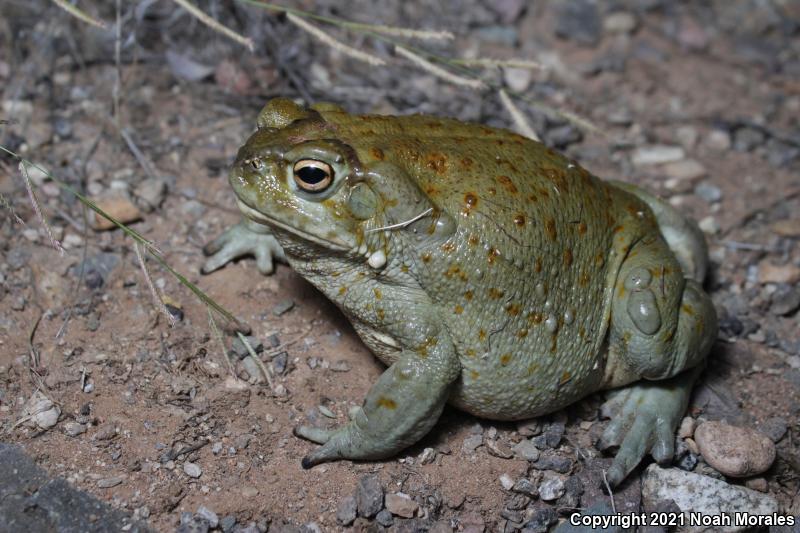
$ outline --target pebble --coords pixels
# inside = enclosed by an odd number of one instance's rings
[[[515,482],[507,473],[503,473],[499,478],[499,481],[504,490],[511,490],[514,486]]]
[[[281,301],[275,305],[272,311],[275,316],[280,316],[288,312],[295,307],[295,303],[292,299],[286,299]]]
[[[776,452],[775,445],[767,436],[749,428],[732,426],[722,422],[712,421],[701,424],[695,431],[694,439],[703,457],[708,464],[723,474],[733,477],[748,477],[761,474],[767,470],[775,460]]]
[[[228,533],[232,531],[236,524],[237,520],[235,516],[231,515],[227,515],[220,520],[219,526],[223,533]]]
[[[521,478],[516,481],[511,490],[514,492],[520,493],[528,496],[534,498],[538,496],[538,489],[529,479],[525,478]]]
[[[745,484],[747,488],[760,492],[764,493],[768,492],[768,485],[767,480],[763,477],[757,477],[746,480]]]
[[[54,403],[39,391],[34,392],[26,403],[22,415],[30,417],[27,425],[31,425],[40,430],[47,430],[55,426],[61,413],[60,407]]]
[[[358,515],[364,517],[369,518],[373,517],[380,511],[383,506],[383,489],[377,476],[364,476],[359,480],[355,496]]]
[[[572,462],[569,458],[551,454],[540,456],[539,460],[532,464],[533,468],[540,470],[550,470],[561,473],[566,473],[570,471],[572,467]]]
[[[385,527],[389,527],[393,524],[394,520],[391,512],[386,509],[383,509],[376,515],[375,520],[377,523]]]
[[[706,146],[710,149],[723,152],[729,150],[732,144],[732,140],[730,134],[723,130],[716,129],[710,132],[705,141]]]
[[[696,426],[696,420],[693,418],[688,416],[683,418],[681,422],[677,433],[679,437],[684,438],[690,438],[693,436]]]
[[[515,445],[512,449],[515,455],[519,457],[528,461],[536,461],[539,457],[539,452],[536,446],[528,439],[524,439]]]
[[[217,514],[213,511],[205,506],[201,505],[197,510],[196,515],[197,515],[205,519],[208,523],[210,528],[212,529],[216,528],[219,524],[219,519]]]
[[[349,363],[345,360],[339,360],[329,364],[329,370],[336,372],[348,372],[351,368]]]
[[[388,493],[385,497],[385,507],[392,515],[399,516],[403,518],[413,518],[419,506],[418,504],[405,493],[400,492],[398,493]]]
[[[420,454],[419,459],[420,463],[424,465],[433,463],[435,460],[437,455],[435,449],[429,447],[424,449],[422,453]]]
[[[603,28],[606,33],[631,33],[635,31],[638,25],[638,21],[635,15],[632,13],[624,11],[620,11],[609,14],[603,19]]]
[[[64,433],[71,437],[76,437],[81,434],[86,433],[86,425],[71,421],[64,424]]]
[[[777,283],[794,284],[800,281],[800,268],[790,263],[783,265],[777,265],[767,260],[759,262],[758,269],[758,278],[760,283]]]
[[[526,533],[547,533],[551,525],[555,524],[558,520],[558,515],[556,510],[551,507],[543,507],[535,510],[528,521],[525,524],[523,530]]]
[[[486,448],[490,455],[501,458],[505,459],[509,459],[513,457],[513,453],[503,444],[497,440],[493,439],[487,439],[484,444]]]
[[[110,488],[116,486],[120,484],[125,480],[125,476],[113,476],[115,477],[105,478],[98,480],[96,484],[98,488]]]
[[[116,197],[106,199],[94,200],[98,207],[110,216],[114,218],[119,222],[124,224],[128,224],[138,220],[142,217],[138,208],[127,198]],[[107,230],[116,228],[115,224],[103,217],[99,213],[95,213],[93,227],[97,230]]]
[[[151,212],[159,207],[165,198],[167,190],[167,185],[165,181],[161,179],[153,177],[154,178],[148,178],[140,182],[134,189],[134,194],[141,200],[143,209],[147,212]]]
[[[573,1],[560,3],[557,9],[557,18],[555,28],[555,35],[561,38],[571,40],[581,45],[588,46],[595,46],[601,38],[602,24],[597,5],[593,0],[571,0]]]
[[[707,182],[704,182],[697,185],[694,190],[695,194],[704,200],[709,203],[715,203],[720,201],[722,197],[722,193],[719,187]]]
[[[721,513],[732,514],[746,509],[750,515],[768,515],[779,512],[777,501],[771,497],[740,486],[730,485],[724,481],[707,476],[672,468],[663,469],[654,463],[645,470],[642,495],[645,508],[654,508],[659,501],[672,500],[685,513],[690,511],[709,516],[720,515]],[[738,528],[725,531],[740,531],[744,529]]]
[[[772,231],[781,236],[785,237],[800,238],[800,219],[796,218],[797,219],[785,219],[774,222],[770,227]]]
[[[505,83],[512,91],[521,92],[527,90],[532,80],[532,73],[531,69],[517,68],[510,67],[510,68],[503,68],[503,78]]]
[[[231,345],[231,351],[242,360],[250,354],[248,348],[238,335],[233,341]],[[246,336],[245,339],[252,349],[257,353],[261,353],[264,347],[262,341],[253,336]]]
[[[472,453],[480,446],[483,444],[483,435],[471,435],[466,437],[462,443],[462,451],[467,454]]]
[[[666,177],[683,181],[691,181],[705,177],[707,174],[707,169],[699,162],[693,159],[685,159],[665,164],[661,169]]]
[[[654,145],[637,148],[633,153],[631,157],[631,161],[634,166],[638,166],[659,165],[673,162],[681,160],[685,158],[685,153],[684,149],[678,146],[658,145]]]
[[[200,466],[195,463],[189,462],[185,462],[183,465],[183,470],[186,475],[192,478],[199,478],[202,474],[202,470]]]
[[[718,221],[712,216],[710,215],[705,217],[698,222],[698,227],[705,233],[710,235],[714,235],[718,233],[721,229]]]
[[[774,293],[770,297],[770,310],[774,315],[785,316],[793,314],[800,306],[800,289],[794,286],[788,285],[780,285]]]
[[[217,441],[212,444],[212,449],[211,447],[212,454],[216,455],[220,454],[223,450],[223,446],[222,442],[218,441]]]
[[[743,127],[737,129],[734,133],[732,146],[735,151],[743,152],[747,152],[752,150],[763,144],[766,139],[765,135],[761,130],[748,127]]]
[[[356,496],[348,495],[339,502],[336,513],[336,519],[339,524],[345,526],[349,526],[355,521],[357,514]]]
[[[538,490],[540,499],[544,501],[552,501],[557,499],[565,493],[565,485],[564,480],[561,476],[546,475],[544,481],[539,486]]]
[[[763,422],[759,428],[759,431],[768,437],[775,443],[779,442],[786,434],[788,430],[788,424],[785,418],[779,417],[772,417]]]
[[[542,424],[540,419],[535,418],[518,422],[516,428],[518,433],[523,436],[526,437],[534,436],[540,434],[542,430]]]

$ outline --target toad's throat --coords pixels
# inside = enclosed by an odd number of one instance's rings
[[[240,210],[244,216],[260,224],[266,225],[295,235],[303,239],[328,249],[341,252],[346,252],[352,249],[352,247],[340,242],[331,241],[309,233],[281,222],[251,207],[237,197],[237,203]]]

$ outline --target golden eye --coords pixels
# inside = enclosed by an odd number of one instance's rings
[[[309,159],[305,159],[297,162],[293,168],[294,179],[298,186],[302,189],[309,192],[320,192],[326,189],[333,181],[333,168],[328,164],[321,161]]]
[[[257,159],[252,159],[248,161],[250,165],[253,170],[257,171],[261,170],[262,166],[262,164],[261,160]]]

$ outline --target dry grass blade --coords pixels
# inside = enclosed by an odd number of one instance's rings
[[[241,333],[237,332],[238,337],[242,343],[246,348],[250,356],[258,367],[264,376],[270,388],[270,390],[274,390],[274,388],[271,371],[267,368],[258,356],[255,351],[250,344],[246,337]]]
[[[500,100],[509,113],[521,134],[536,141],[540,141],[539,137],[533,129],[524,115],[521,111],[513,102],[507,93],[504,89],[500,89],[498,92]]]
[[[477,90],[487,89],[487,85],[481,80],[463,77],[453,73],[436,65],[419,55],[400,45],[395,45],[395,51],[399,54],[433,75],[451,83]]]
[[[66,0],[52,0],[56,5],[71,15],[86,23],[105,30],[109,27],[106,23],[88,14],[77,7],[71,4]]]
[[[217,342],[222,357],[232,377],[236,380],[238,380],[234,368],[226,351],[223,337],[221,332],[217,325],[212,313],[210,309],[208,309],[209,324],[213,335]]]
[[[17,215],[14,209],[12,204],[4,195],[0,193],[0,207],[4,209],[9,213],[11,217],[17,224],[21,225],[25,225],[24,221]]]
[[[294,24],[303,30],[307,32],[325,44],[337,50],[350,57],[367,63],[374,66],[382,66],[387,63],[381,58],[354,48],[335,39],[326,33],[321,29],[307,22],[293,13],[287,13],[287,18]]]
[[[470,67],[493,68],[500,67],[526,69],[535,70],[545,68],[542,64],[535,61],[523,59],[497,59],[485,58],[465,59],[454,59],[450,62],[454,64]]]
[[[421,30],[392,26],[367,24],[351,22],[342,23],[342,26],[349,29],[372,32],[380,34],[412,39],[433,41],[434,40],[451,40],[456,37],[449,31]]]
[[[187,0],[171,0],[187,10],[193,16],[212,29],[247,47],[250,52],[254,52],[254,42],[249,38],[245,37],[240,34],[221,24],[212,18]]]
[[[52,247],[59,252],[59,254],[63,256],[65,252],[60,242],[55,237],[50,226],[45,217],[38,199],[35,193],[32,182],[28,173],[28,164],[23,160],[19,165],[30,201],[37,217],[44,228]]]
[[[156,289],[146,265],[141,246],[138,242],[134,242],[134,248],[139,264],[155,306],[168,320],[171,326],[175,325],[176,321],[163,302]]]

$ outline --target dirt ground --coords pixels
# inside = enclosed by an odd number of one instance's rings
[[[389,60],[386,67],[364,65],[318,42],[281,16],[242,3],[211,0],[196,3],[216,18],[255,40],[255,53],[208,29],[167,0],[121,3],[121,39],[115,39],[113,2],[79,2],[113,27],[105,32],[81,23],[47,1],[7,0],[0,15],[0,87],[2,102],[0,144],[35,161],[92,199],[129,198],[142,214],[131,227],[152,241],[175,269],[248,324],[264,347],[260,357],[276,374],[273,387],[251,379],[235,354],[237,379],[232,378],[203,304],[155,261],[147,261],[152,280],[179,319],[172,326],[155,307],[130,239],[118,230],[98,231],[74,197],[37,173],[37,196],[65,255],[53,250],[28,198],[16,160],[0,156],[0,439],[21,445],[45,470],[167,532],[201,506],[269,530],[342,530],[336,511],[365,475],[376,474],[386,492],[406,492],[418,505],[414,520],[394,516],[394,530],[512,531],[546,507],[564,515],[606,500],[596,474],[611,461],[592,445],[608,422],[599,418],[600,394],[542,421],[544,431],[566,420],[565,437],[555,446],[558,456],[569,459],[567,473],[582,480],[584,492],[571,500],[515,502],[500,477],[539,479],[542,474],[522,458],[502,456],[532,428],[478,419],[449,408],[430,435],[396,459],[369,463],[337,462],[302,471],[299,461],[314,445],[291,435],[296,424],[341,424],[383,370],[338,310],[285,264],[271,277],[260,276],[253,261],[244,259],[208,276],[200,275],[203,244],[240,219],[226,179],[227,166],[254,126],[256,113],[268,98],[279,95],[339,103],[352,112],[431,113],[512,128],[513,122],[493,91],[476,91],[445,82],[392,54],[390,46],[330,27],[331,34]],[[544,141],[572,156],[598,176],[642,184],[702,223],[713,263],[707,284],[721,317],[720,336],[691,404],[689,416],[734,423],[776,433],[778,456],[773,467],[753,483],[778,501],[782,513],[800,515],[800,313],[800,3],[793,0],[682,2],[656,0],[440,2],[321,2],[291,2],[295,7],[365,22],[453,31],[455,41],[420,45],[447,56],[535,59],[544,66],[536,71],[489,69],[484,75],[545,105],[583,115],[604,131],[588,133],[518,102]],[[36,389],[61,407],[58,424],[43,431],[18,422]],[[615,494],[617,508],[639,509],[640,467]],[[354,527],[381,529],[375,520],[359,517]],[[483,445],[471,450],[464,442],[483,434]],[[694,471],[711,471],[701,460]]]

